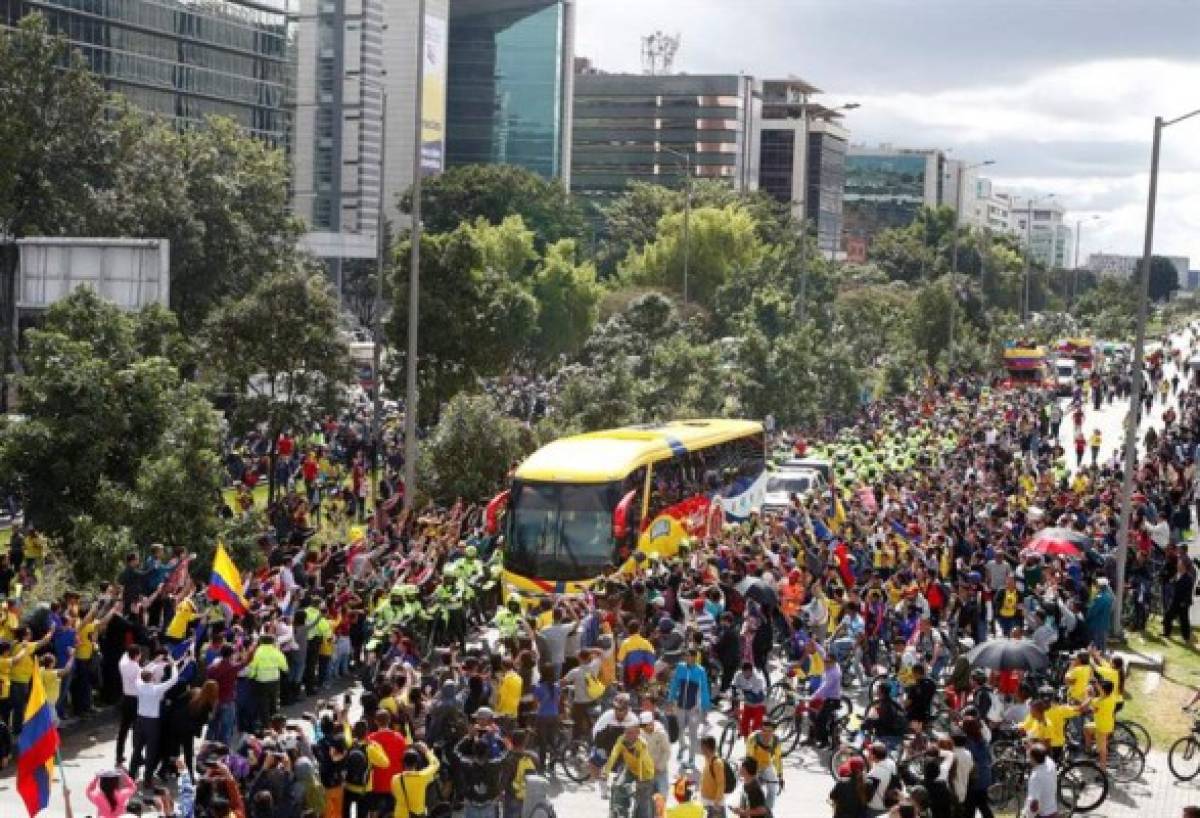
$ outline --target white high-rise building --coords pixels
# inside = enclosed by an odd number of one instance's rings
[[[1002,194],[1009,202],[1011,232],[1030,250],[1034,260],[1050,269],[1064,269],[1073,266],[1073,230],[1064,222],[1065,208],[1052,198],[1031,198]]]
[[[297,81],[293,149],[293,209],[311,228],[304,244],[317,255],[329,258],[374,257],[375,236],[380,222],[380,182],[382,169],[384,218],[402,227],[397,198],[412,185],[417,55],[424,57],[422,162],[427,174],[443,169],[448,44],[448,0],[425,0],[424,49],[417,47],[419,0],[300,0],[296,26]],[[386,124],[382,117],[386,90]]]

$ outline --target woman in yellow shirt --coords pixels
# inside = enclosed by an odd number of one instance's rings
[[[1093,720],[1085,726],[1085,743],[1089,747],[1095,742],[1101,768],[1107,770],[1107,746],[1108,736],[1115,730],[1115,715],[1117,706],[1120,701],[1120,695],[1114,683],[1108,679],[1100,679],[1095,684],[1094,688],[1098,694],[1092,704]]]
[[[404,771],[394,776],[391,787],[395,805],[393,818],[413,818],[426,815],[426,794],[428,786],[433,782],[440,768],[439,759],[423,744],[419,742],[404,754]],[[419,768],[423,754],[426,765]]]

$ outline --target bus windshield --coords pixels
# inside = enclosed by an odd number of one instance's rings
[[[559,484],[515,481],[513,488],[507,539],[504,551],[505,568],[516,573],[552,581],[582,580],[594,577],[613,561],[613,512],[619,499],[620,483],[586,484]]]

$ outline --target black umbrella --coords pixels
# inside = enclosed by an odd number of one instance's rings
[[[779,600],[775,590],[760,579],[755,577],[747,577],[735,585],[735,590],[745,598],[756,602],[763,608],[768,610],[779,607]]]
[[[968,657],[971,666],[996,670],[1041,670],[1049,665],[1049,655],[1036,644],[1029,640],[1003,639],[986,641],[978,645],[969,652]]]

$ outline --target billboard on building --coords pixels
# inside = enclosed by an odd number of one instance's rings
[[[87,238],[37,237],[18,240],[17,306],[22,309],[44,309],[63,299],[80,287],[89,287],[103,298],[124,309],[135,310],[154,303],[167,306],[169,302],[169,241],[161,239]]]
[[[424,25],[422,123],[421,167],[426,174],[434,174],[444,169],[448,27],[447,19],[427,14]]]
[[[845,193],[847,198],[858,197],[923,202],[925,197],[926,156],[922,155],[863,155],[849,154],[845,161]]]

